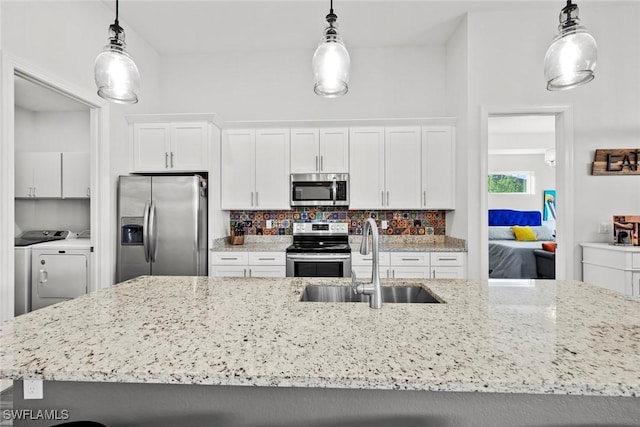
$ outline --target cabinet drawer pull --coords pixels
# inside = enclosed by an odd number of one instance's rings
[[[236,257],[222,257],[219,259],[224,260],[237,260],[240,258]]]
[[[315,170],[318,171],[318,157],[316,154],[315,159]]]
[[[165,152],[165,168],[169,168],[168,161],[168,152]]]
[[[456,258],[438,258],[439,261],[455,261],[458,259]]]
[[[325,170],[323,168],[323,156],[320,156],[320,171],[321,171]]]
[[[403,258],[400,260],[405,261],[419,261],[422,259],[418,258]]]
[[[174,168],[174,154],[175,153],[171,152],[171,168]]]

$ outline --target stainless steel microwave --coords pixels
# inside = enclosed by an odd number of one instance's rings
[[[291,206],[349,206],[349,174],[335,174],[317,173],[315,174],[291,174],[290,203]]]

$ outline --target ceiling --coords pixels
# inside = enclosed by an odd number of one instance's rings
[[[242,51],[300,49],[315,47],[320,39],[329,7],[329,0],[226,0],[126,0],[119,4],[119,19],[126,31],[128,26],[139,34],[162,55],[203,54],[225,51]],[[559,13],[564,1],[556,0],[464,1],[404,0],[335,0],[334,11],[337,15],[340,32],[347,47],[358,48],[427,45],[442,45],[449,39],[466,13],[472,11],[548,8],[555,6]],[[101,0],[113,11],[115,16],[115,1]],[[558,19],[555,13],[549,16],[552,21]]]
[[[66,96],[52,90],[43,86],[32,82],[18,76],[16,76],[14,89],[15,105],[34,112],[65,112],[86,111],[90,110],[87,106]]]

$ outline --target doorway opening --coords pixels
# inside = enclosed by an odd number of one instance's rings
[[[489,255],[487,250],[489,242],[489,209],[488,184],[489,168],[488,164],[489,152],[489,119],[493,117],[536,116],[553,116],[555,123],[555,185],[558,208],[555,213],[556,219],[555,224],[557,245],[555,255],[555,279],[560,280],[572,280],[581,266],[577,252],[574,247],[573,212],[573,109],[569,106],[482,106],[480,120],[480,165],[479,172],[480,186],[478,219],[479,229],[479,256],[480,278],[489,280]],[[542,210],[542,200],[539,205]]]
[[[14,317],[16,305],[16,237],[23,231],[44,230],[71,231],[86,238],[89,263],[86,292],[108,287],[113,281],[111,249],[113,245],[109,238],[112,234],[111,216],[108,210],[110,192],[109,185],[108,106],[93,93],[88,93],[72,84],[63,81],[4,52],[1,57],[2,73],[2,88],[0,168],[5,172],[0,187],[0,265],[8,266],[0,272],[0,321]],[[62,174],[63,156],[66,152],[68,170],[65,178]]]
[[[556,155],[555,115],[529,115],[489,116],[488,121],[487,201],[488,215],[488,277],[492,279],[555,279],[556,199],[556,179],[555,175]]]

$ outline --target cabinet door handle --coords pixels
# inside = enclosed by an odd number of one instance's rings
[[[436,269],[432,270],[432,278],[436,279],[434,278],[436,278],[436,274],[435,270]]]
[[[420,261],[420,258],[403,258],[400,260],[405,261]]]
[[[243,271],[243,277],[247,277],[247,273],[246,275],[247,271],[246,267]]]
[[[256,190],[255,195],[255,205],[258,206],[259,206],[258,198],[258,194],[259,194]]]
[[[392,270],[392,278],[395,278],[395,270]]]
[[[32,187],[33,189],[33,193],[32,197],[37,197],[37,187],[36,186]]]
[[[440,261],[455,261],[458,259],[456,258],[436,258]]]
[[[263,261],[275,261],[275,258],[258,258],[258,260]]]
[[[324,170],[323,165],[323,156],[320,156],[320,171],[323,171]]]
[[[254,206],[253,195],[255,193],[251,192],[251,206]]]
[[[384,206],[384,191],[381,191],[382,202],[382,206]]]
[[[316,154],[315,159],[315,170],[318,171],[318,157]]]
[[[387,204],[388,207],[390,203],[389,200],[389,191],[387,190],[386,198]]]
[[[168,161],[168,152],[165,152],[165,168],[169,168]]]
[[[90,187],[87,187],[87,193],[86,191],[87,197],[88,197],[92,196],[91,195]]]
[[[426,206],[426,191],[423,191],[423,206]]]
[[[174,152],[171,152],[171,168],[175,167],[174,166]]]
[[[220,260],[238,260],[238,258],[236,257],[221,257]]]

